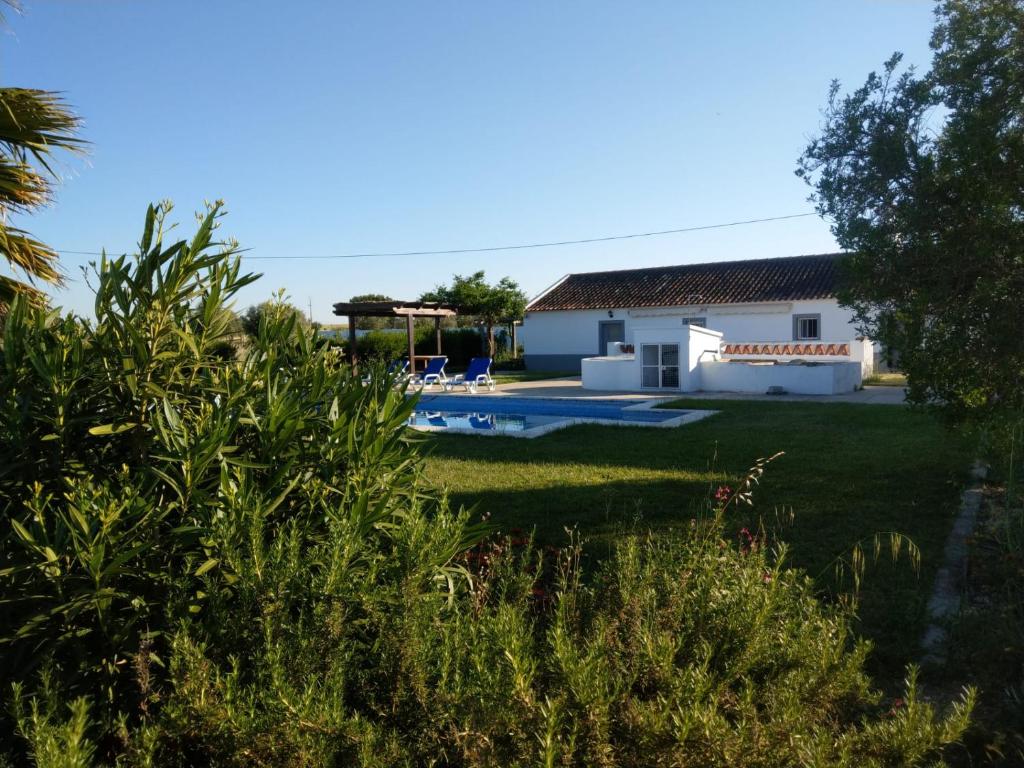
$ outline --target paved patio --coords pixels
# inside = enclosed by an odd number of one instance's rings
[[[777,396],[713,392],[683,393],[671,395],[660,395],[644,392],[583,390],[580,377],[499,384],[493,395],[548,398],[646,400],[657,399],[673,400],[678,398],[717,400],[762,400],[766,401],[841,402],[886,405],[902,405],[905,401],[905,391],[902,387],[868,386],[853,393],[838,395],[781,395]]]

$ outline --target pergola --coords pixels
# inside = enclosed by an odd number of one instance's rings
[[[356,335],[356,320],[360,317],[370,317],[405,318],[406,322],[410,371],[416,371],[416,357],[414,349],[414,320],[418,317],[433,317],[435,324],[436,348],[438,356],[442,352],[441,318],[454,316],[458,313],[454,307],[436,302],[411,302],[390,300],[388,301],[354,302],[342,302],[333,304],[333,314],[349,317],[349,361],[354,368],[357,364]],[[430,356],[420,356],[424,359]]]

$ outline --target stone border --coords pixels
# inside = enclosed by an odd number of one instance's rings
[[[973,533],[982,500],[982,482],[987,475],[987,469],[979,460],[972,465],[970,485],[962,492],[960,509],[946,542],[944,553],[943,564],[936,574],[932,592],[927,608],[929,621],[921,640],[921,646],[925,653],[921,662],[928,664],[943,664],[946,660],[946,645],[948,638],[948,623],[959,614],[963,585],[967,575],[968,537]]]

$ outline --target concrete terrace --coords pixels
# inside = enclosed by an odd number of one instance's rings
[[[499,384],[493,393],[481,392],[488,395],[545,398],[566,398],[586,400],[622,400],[627,401],[692,399],[720,400],[813,402],[830,403],[834,402],[882,405],[902,405],[905,401],[905,391],[902,387],[867,386],[856,392],[838,395],[758,395],[718,392],[681,393],[666,395],[649,392],[632,392],[583,390],[580,377],[563,378]],[[465,393],[464,388],[459,387],[452,394]],[[427,392],[437,393],[436,388]]]

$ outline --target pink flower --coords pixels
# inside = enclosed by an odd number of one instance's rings
[[[744,527],[739,532],[738,537],[740,540],[740,549],[741,553],[746,554],[750,552],[753,546],[755,540],[748,528]]]

